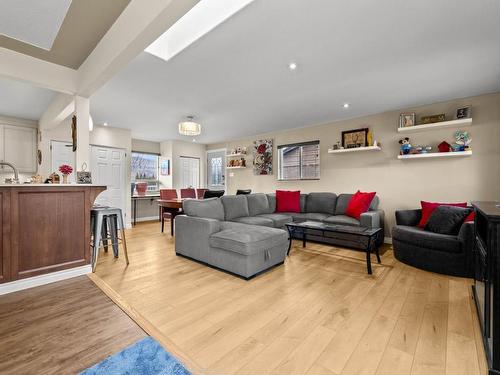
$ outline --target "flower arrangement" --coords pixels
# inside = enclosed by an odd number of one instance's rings
[[[64,164],[59,167],[59,173],[60,171],[63,175],[63,183],[66,184],[68,183],[68,175],[72,173],[73,172],[73,168],[69,165]]]
[[[73,168],[69,165],[64,164],[59,167],[59,171],[64,175],[68,175],[72,173],[73,172]]]

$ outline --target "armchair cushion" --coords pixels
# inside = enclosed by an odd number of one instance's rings
[[[467,203],[466,202],[462,203],[440,203],[421,201],[422,212],[420,221],[418,225],[420,228],[424,228],[432,213],[437,207],[445,205],[450,206],[463,207],[463,208],[467,207]]]
[[[460,229],[465,219],[470,213],[472,209],[449,206],[438,206],[432,213],[425,226],[425,230],[440,234],[454,235],[458,235]]]

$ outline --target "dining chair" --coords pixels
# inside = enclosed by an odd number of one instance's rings
[[[173,199],[177,199],[178,198],[177,191],[176,189],[160,189],[160,199],[165,200]]]
[[[219,198],[223,196],[225,192],[224,190],[206,190],[204,194],[204,199],[211,198]]]
[[[207,189],[201,188],[197,189],[196,190],[197,199],[202,199],[204,198],[204,194]]]
[[[160,199],[163,200],[177,199],[178,197],[177,190],[175,189],[160,189]],[[164,218],[170,218],[171,215],[167,212],[163,213],[163,211],[162,207],[160,205],[159,208],[159,221],[162,221],[162,214],[163,214]]]
[[[180,194],[182,199],[187,198],[196,198],[196,193],[195,189],[191,188],[187,188],[185,189],[181,189],[181,193]]]
[[[246,195],[251,194],[251,189],[238,189],[236,193],[236,195]]]

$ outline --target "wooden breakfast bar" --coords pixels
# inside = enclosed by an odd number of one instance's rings
[[[0,220],[2,227],[0,234],[0,284],[0,288],[7,283],[64,270],[84,266],[90,266],[90,216],[92,206],[98,194],[105,190],[105,186],[77,184],[40,184],[10,185],[0,185]]]

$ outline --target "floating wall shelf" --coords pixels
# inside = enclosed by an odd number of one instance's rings
[[[227,166],[226,169],[244,169],[247,167],[241,166]]]
[[[353,152],[372,151],[381,151],[381,147],[377,146],[368,146],[366,147],[347,148],[345,149],[328,149],[328,153],[344,153]]]
[[[227,154],[226,157],[243,157],[247,156],[247,154],[241,153],[237,153],[235,154]]]
[[[472,155],[472,151],[462,151],[458,152],[440,152],[428,153],[416,154],[398,155],[398,159],[402,160],[411,159],[423,159],[428,158],[459,157],[470,156]]]
[[[424,124],[406,127],[402,127],[398,128],[398,132],[403,133],[410,133],[423,132],[421,131],[440,129],[453,127],[458,128],[458,127],[471,126],[472,124],[472,118],[463,118],[465,119],[460,119],[448,121],[439,122],[435,123]]]

